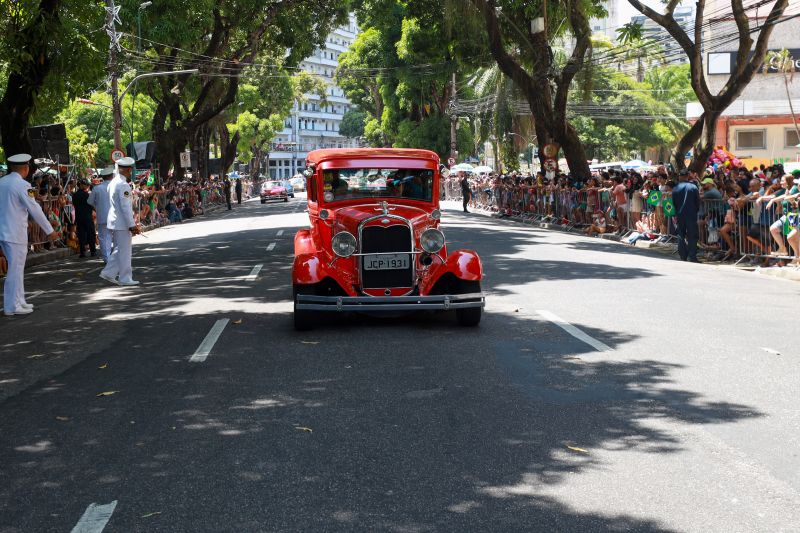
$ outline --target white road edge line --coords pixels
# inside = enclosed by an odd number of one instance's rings
[[[36,291],[26,297],[26,299],[32,299],[44,293],[44,291],[40,290],[41,291]]]
[[[250,274],[246,277],[246,281],[255,281],[259,273],[263,267],[263,264],[258,264],[253,267],[253,268]]]
[[[277,232],[277,236],[279,237],[283,235],[284,234],[284,230],[280,230]]]
[[[593,347],[598,351],[603,352],[612,352],[613,349],[601,342],[593,338],[582,331],[559,317],[550,311],[542,310],[537,310],[536,312],[545,319],[552,322],[560,327],[574,337]]]
[[[276,244],[274,241],[267,246],[266,251],[270,252],[274,250],[276,246]]]
[[[227,325],[230,319],[226,318],[217,320],[216,322],[190,359],[190,362],[202,362],[206,360],[216,342]]]
[[[100,505],[94,503],[90,504],[85,511],[79,521],[71,531],[71,533],[101,533],[110,519],[114,511],[117,504],[117,499],[108,504]]]

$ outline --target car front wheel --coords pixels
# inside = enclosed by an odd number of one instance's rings
[[[265,204],[266,202],[267,201],[263,198],[260,199],[261,204]]]
[[[482,316],[482,307],[471,307],[471,308],[456,309],[456,317],[459,325],[466,327],[475,327],[480,323]],[[459,284],[457,294],[464,294],[481,293],[481,286],[479,281],[461,281]]]

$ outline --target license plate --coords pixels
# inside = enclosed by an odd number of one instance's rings
[[[392,254],[390,255],[365,255],[363,258],[364,270],[384,270],[407,269],[410,267],[409,254]]]

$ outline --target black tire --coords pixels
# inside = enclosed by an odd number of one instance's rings
[[[314,328],[317,316],[317,313],[313,311],[301,310],[297,310],[297,296],[301,294],[314,294],[314,287],[307,285],[293,285],[293,298],[294,306],[293,315],[294,327],[296,331],[308,331]]]
[[[262,198],[261,201],[260,199],[261,204],[265,204],[266,202],[266,200]]]
[[[288,202],[288,196],[284,198],[284,202]]]
[[[479,325],[482,317],[482,307],[475,307],[471,308],[456,309],[456,317],[459,324],[464,327],[475,327]],[[458,286],[457,294],[463,294],[480,293],[481,291],[480,281],[461,281]]]

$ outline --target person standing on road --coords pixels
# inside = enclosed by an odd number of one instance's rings
[[[9,174],[0,179],[0,245],[9,265],[4,285],[3,306],[5,316],[30,314],[34,307],[26,302],[24,287],[24,270],[28,248],[28,220],[29,216],[39,225],[52,242],[57,236],[42,209],[35,200],[36,192],[27,180],[30,170],[29,163],[32,157],[27,154],[19,154],[7,158]]]
[[[97,231],[100,248],[100,254],[102,259],[107,263],[111,254],[111,243],[112,239],[111,230],[108,229],[107,224],[108,213],[110,208],[108,187],[114,175],[114,167],[106,167],[98,172],[103,181],[92,189],[87,202],[90,205],[95,208],[97,227]]]
[[[100,277],[112,283],[124,286],[134,286],[140,283],[132,279],[131,255],[132,251],[132,237],[140,233],[140,228],[135,222],[132,206],[132,191],[129,183],[135,162],[132,158],[126,157],[118,160],[119,173],[110,183],[108,188],[110,208],[108,213],[107,226],[112,233],[112,250],[110,258],[106,266],[100,273]]]
[[[242,203],[242,187],[241,178],[237,179],[236,178],[235,188],[235,192],[238,206]]]
[[[79,180],[79,190],[72,194],[72,201],[75,211],[75,215],[77,230],[77,234],[79,245],[79,257],[86,258],[85,251],[88,245],[92,258],[96,256],[96,236],[93,218],[92,216],[93,208],[88,202],[89,196],[89,182],[85,180]]]
[[[224,193],[227,207],[227,211],[232,209],[231,202],[231,184],[229,178],[226,176],[223,180],[223,185]]]
[[[461,179],[460,180],[460,185],[462,193],[462,198],[463,210],[465,213],[468,212],[467,207],[470,200],[471,195],[471,191],[469,182],[465,172],[459,171],[458,175]]]
[[[672,190],[672,200],[675,208],[678,225],[678,250],[682,261],[699,262],[697,255],[697,246],[699,237],[698,216],[700,205],[700,197],[698,187],[689,181],[689,172],[685,169],[679,172],[679,184]]]

